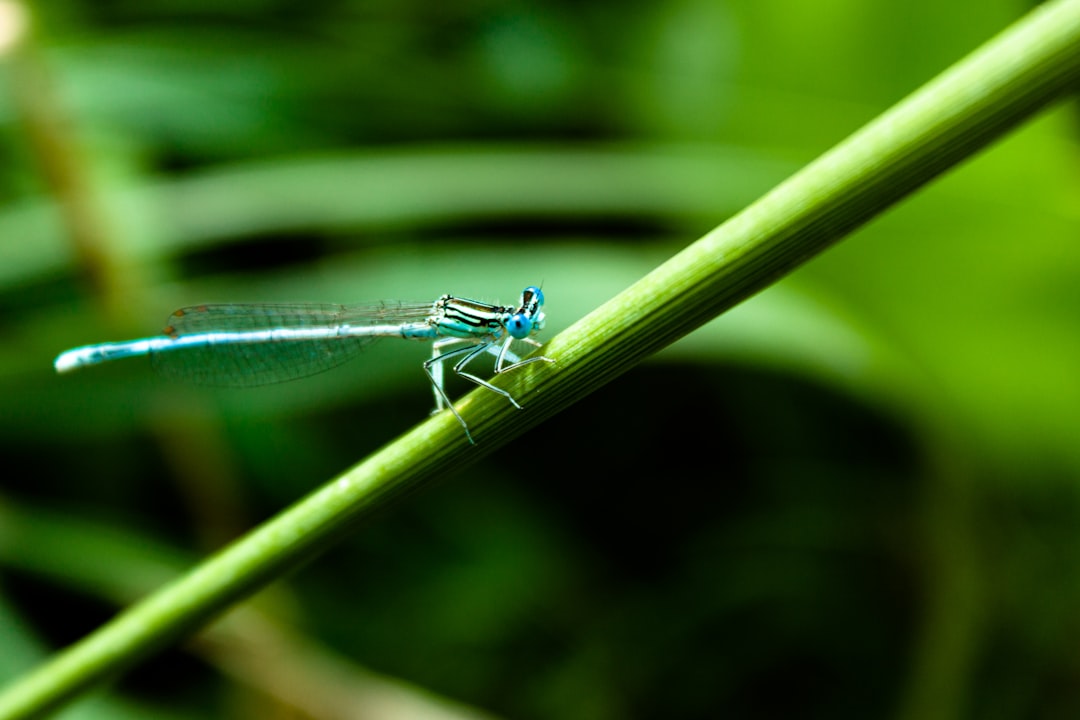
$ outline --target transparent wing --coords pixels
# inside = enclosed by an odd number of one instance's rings
[[[339,329],[422,321],[431,311],[431,304],[384,303],[370,306],[351,306],[328,304],[233,304],[193,306],[176,311],[169,319],[165,332],[177,345],[151,351],[153,368],[165,376],[204,385],[240,387],[255,386],[297,379],[326,371],[353,358],[371,343],[386,335],[338,334]]]

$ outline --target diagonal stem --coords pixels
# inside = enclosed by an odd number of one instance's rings
[[[769,285],[919,187],[970,156],[1076,87],[1080,76],[1080,0],[1056,0],[1043,5],[744,210],[551,341],[543,352],[557,363],[533,363],[494,380],[529,407],[521,413],[492,393],[474,392],[458,405],[479,445],[470,447],[453,416],[445,412],[431,419],[133,607],[0,693],[0,720],[44,714],[153,651],[189,633],[231,605],[302,564],[350,529],[355,518],[452,467],[459,468],[518,436],[673,341]]]

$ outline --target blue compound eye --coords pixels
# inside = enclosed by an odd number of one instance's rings
[[[542,306],[544,303],[544,296],[540,288],[533,286],[529,286],[523,292],[523,299],[528,298],[531,294],[534,298],[537,306]]]
[[[507,329],[510,335],[516,339],[524,339],[530,334],[533,324],[530,318],[521,312],[511,316],[507,322]]]

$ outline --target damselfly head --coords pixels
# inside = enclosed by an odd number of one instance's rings
[[[545,316],[541,309],[544,302],[543,292],[537,286],[529,286],[522,291],[520,308],[508,319],[507,328],[510,335],[517,339],[523,339],[544,328]]]

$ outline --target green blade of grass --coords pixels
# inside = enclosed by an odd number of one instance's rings
[[[453,417],[442,412],[135,606],[0,693],[0,718],[23,718],[45,713],[154,650],[181,637],[237,601],[299,566],[348,530],[363,513],[451,468],[458,470],[624,372],[639,361],[772,283],[869,219],[1077,87],[1080,76],[1080,0],[1048,2],[746,209],[552,340],[543,352],[558,364],[535,363],[495,381],[528,406],[520,413],[491,392],[472,393],[458,405],[479,445],[470,447]],[[538,455],[546,455],[552,472],[558,469],[557,450],[534,440],[522,449],[523,461],[536,466]]]

